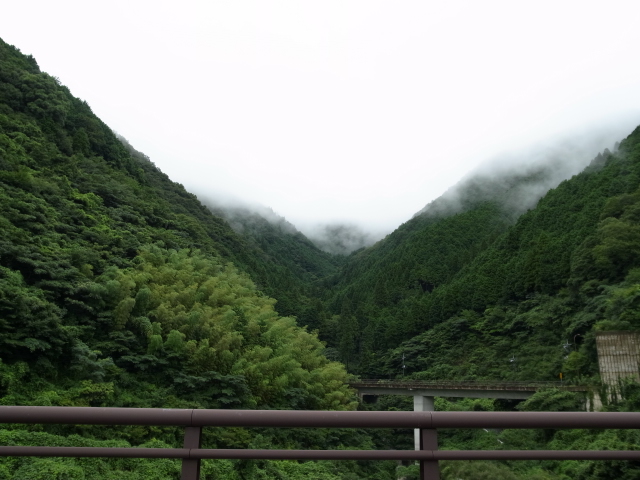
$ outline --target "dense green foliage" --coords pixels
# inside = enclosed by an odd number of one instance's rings
[[[277,284],[277,289],[267,287],[264,291],[278,298],[278,309],[281,314],[295,315],[301,325],[306,325],[314,329],[319,327],[317,319],[319,289],[318,282],[322,279],[335,273],[343,258],[322,251],[301,233],[290,223],[269,209],[256,207],[251,208],[242,206],[222,206],[214,200],[204,198],[202,202],[216,214],[227,220],[232,228],[267,261],[277,265],[287,273]]]

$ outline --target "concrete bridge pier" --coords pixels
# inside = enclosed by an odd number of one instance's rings
[[[413,381],[368,379],[350,382],[350,386],[357,389],[360,394],[369,395],[397,395],[412,396],[414,400],[414,411],[434,411],[434,397],[455,398],[491,398],[514,399],[526,399],[533,395],[538,389],[552,387],[567,391],[588,391],[587,387],[581,386],[566,386],[556,382],[534,382],[530,384],[521,382],[479,382]],[[419,430],[415,430],[415,448],[419,450]]]
[[[434,396],[425,396],[417,394],[413,396],[414,404],[414,411],[435,411],[434,400]],[[414,440],[415,450],[420,450],[420,429],[414,429]]]

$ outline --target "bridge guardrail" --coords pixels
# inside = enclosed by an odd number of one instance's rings
[[[640,413],[631,412],[378,412],[243,410],[217,410],[129,408],[0,406],[0,423],[183,426],[185,433],[183,448],[117,448],[83,447],[0,446],[0,456],[95,457],[122,458],[171,458],[182,459],[182,480],[198,480],[201,459],[273,459],[340,460],[416,460],[420,462],[422,480],[439,480],[438,460],[640,460],[640,451],[547,451],[490,450],[438,451],[437,428],[604,428],[619,429],[640,428]],[[387,450],[299,450],[207,449],[201,448],[202,427],[270,427],[289,428],[293,427],[328,428],[420,428],[420,450],[403,451]]]

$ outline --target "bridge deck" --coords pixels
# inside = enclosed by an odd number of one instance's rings
[[[365,379],[349,382],[350,386],[359,390],[372,388],[376,389],[421,390],[456,390],[513,391],[534,392],[541,389],[548,388],[555,388],[568,391],[588,391],[588,386],[568,385],[562,382],[520,382],[490,381],[427,381],[405,380]]]

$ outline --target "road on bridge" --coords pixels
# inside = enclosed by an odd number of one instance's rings
[[[507,391],[518,392],[534,392],[541,389],[554,388],[569,391],[589,391],[587,386],[572,385],[557,381],[512,382],[506,381],[448,381],[444,380],[434,381],[407,380],[389,379],[362,379],[348,382],[351,387],[356,389],[362,393],[367,394],[364,390],[374,389],[415,391],[416,390],[438,390],[447,391],[451,390],[466,391],[490,391],[503,392]],[[451,395],[454,396],[468,396],[466,395]],[[434,395],[437,396],[446,396],[444,395]],[[394,394],[390,392],[386,394]],[[399,392],[396,394],[403,394]]]

